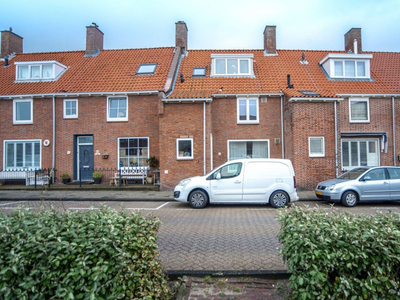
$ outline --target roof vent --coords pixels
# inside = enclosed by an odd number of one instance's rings
[[[292,83],[291,85],[290,74],[287,74],[287,86],[288,84],[287,88],[294,88],[294,86]]]
[[[8,57],[6,54],[4,57],[4,67],[5,67],[9,66],[9,62]]]

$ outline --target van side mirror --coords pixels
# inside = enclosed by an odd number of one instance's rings
[[[217,173],[216,177],[214,177],[218,180],[222,179],[221,178],[221,173]]]

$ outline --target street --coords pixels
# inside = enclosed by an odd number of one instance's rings
[[[49,209],[53,207],[59,210],[86,211],[92,209],[99,209],[103,204],[118,211],[122,210],[135,211],[156,216],[161,220],[162,224],[159,231],[158,238],[160,257],[164,269],[170,272],[191,271],[206,272],[211,271],[215,273],[222,272],[258,272],[262,273],[286,271],[287,269],[278,253],[279,243],[276,237],[279,226],[277,219],[279,211],[267,205],[210,205],[204,209],[191,209],[188,204],[172,201],[135,201],[131,202],[115,201],[0,201],[0,211],[7,213],[22,207],[35,210],[42,206]],[[340,205],[334,205],[340,211],[347,211],[357,214],[375,214],[379,211],[385,212],[392,211],[396,212],[400,211],[400,202],[386,202],[383,203],[360,204],[353,208],[347,208]],[[305,207],[319,207],[328,211],[333,209],[326,201],[299,201],[295,205]]]

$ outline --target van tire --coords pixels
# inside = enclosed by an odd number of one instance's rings
[[[208,195],[204,192],[200,190],[195,190],[190,193],[188,201],[190,206],[193,208],[198,209],[206,207],[208,203]]]
[[[283,191],[275,191],[275,192],[271,194],[269,201],[272,207],[276,208],[280,208],[285,206],[288,205],[289,201],[289,197],[287,193]]]

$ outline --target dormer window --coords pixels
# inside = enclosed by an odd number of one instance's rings
[[[254,76],[253,69],[253,54],[214,54],[210,56],[212,60],[211,67],[211,76]]]
[[[62,75],[62,73],[68,68],[60,63],[56,61],[39,61],[37,62],[15,62],[16,68],[16,81],[48,81],[55,80]]]
[[[370,59],[374,56],[366,54],[328,54],[320,63],[327,75],[332,79],[370,79]]]

